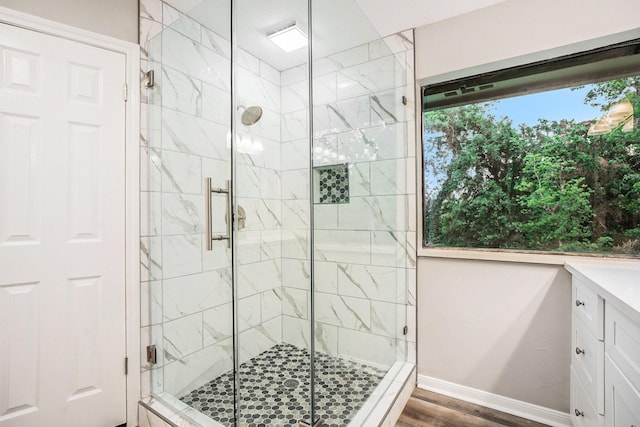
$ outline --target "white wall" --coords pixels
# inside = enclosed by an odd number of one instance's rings
[[[569,410],[570,278],[561,266],[507,262],[461,260],[420,257],[418,265],[418,369],[420,374],[565,412]],[[598,0],[510,0],[491,7],[416,29],[416,76],[420,84],[442,81],[538,60],[640,37],[640,3],[636,0],[616,0],[605,3]]]
[[[569,274],[560,266],[506,262],[421,258],[418,263],[419,278],[418,295],[418,374],[423,375],[564,412],[569,411],[570,318],[571,283]]]
[[[419,83],[444,80],[506,67],[605,45],[628,39],[640,37],[640,3],[636,0],[612,0],[604,3],[600,0],[509,0],[487,8],[416,29],[416,75]]]
[[[138,0],[0,0],[0,6],[20,11],[48,19],[136,43],[138,42]]]

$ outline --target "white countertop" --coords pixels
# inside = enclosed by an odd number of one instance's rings
[[[604,298],[607,304],[611,304],[635,321],[640,323],[640,262],[634,262],[615,264],[617,263],[593,263],[567,262],[564,267],[571,273],[580,279]]]

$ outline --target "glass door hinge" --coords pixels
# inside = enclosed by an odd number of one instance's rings
[[[150,345],[146,347],[147,357],[147,362],[151,364],[156,364],[157,362],[157,357],[156,346],[154,345]]]
[[[150,88],[154,87],[155,83],[155,81],[154,70],[150,70],[145,73],[145,76],[146,78],[144,84],[146,88]]]

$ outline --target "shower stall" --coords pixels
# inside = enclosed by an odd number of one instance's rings
[[[142,139],[142,226],[143,274],[142,281],[143,393],[193,424],[219,426],[287,425],[374,426],[382,422],[415,361],[415,217],[415,173],[413,39],[411,31],[380,38],[353,0],[167,0],[154,2],[157,33],[143,44],[147,72],[144,111],[148,120]]]

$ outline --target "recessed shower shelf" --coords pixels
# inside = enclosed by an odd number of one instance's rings
[[[348,164],[338,164],[334,165],[330,165],[314,167],[314,184],[316,188],[314,194],[314,203],[319,204],[336,204],[349,203],[349,171]]]

